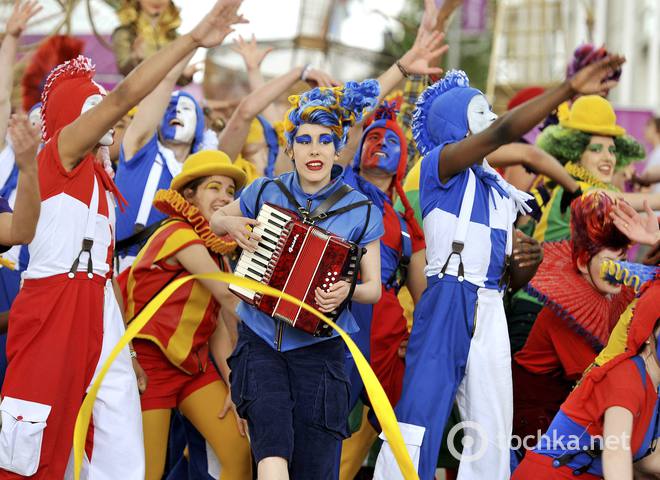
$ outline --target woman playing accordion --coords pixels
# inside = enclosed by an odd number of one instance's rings
[[[243,301],[236,310],[241,320],[238,343],[230,359],[232,396],[240,415],[247,420],[259,478],[330,478],[339,442],[348,436],[348,383],[345,371],[345,350],[338,336],[315,336],[268,315]],[[292,106],[285,118],[287,150],[294,164],[294,170],[274,180],[263,178],[257,180],[245,189],[238,200],[218,210],[210,222],[215,234],[230,234],[245,251],[254,252],[260,248],[260,226],[256,220],[265,203],[298,212],[303,221],[320,207],[326,212],[340,210],[339,214],[315,218],[318,227],[367,249],[359,264],[360,283],[355,286],[351,299],[356,302],[373,304],[379,300],[381,292],[379,238],[383,232],[381,213],[367,202],[365,196],[345,186],[342,167],[335,164],[338,153],[345,145],[349,128],[361,119],[364,111],[375,105],[379,89],[378,82],[371,80],[360,83],[350,82],[343,87],[314,89],[290,99]],[[336,278],[332,285],[314,290],[314,306],[323,312],[334,312],[348,299],[352,285],[344,279]],[[338,314],[337,323],[350,334],[358,329],[349,309],[345,308]]]

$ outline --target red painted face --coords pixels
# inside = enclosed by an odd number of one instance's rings
[[[379,168],[391,174],[395,174],[398,168],[401,151],[400,139],[394,132],[385,128],[379,127],[369,131],[363,142],[362,150],[361,163],[361,168]]]

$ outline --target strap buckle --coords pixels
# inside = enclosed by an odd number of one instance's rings
[[[87,272],[87,277],[92,280],[93,276],[93,268],[92,255],[91,251],[93,244],[93,239],[84,238],[82,242],[82,246],[81,250],[76,258],[73,263],[67,275],[70,279],[74,278],[80,261],[80,257],[84,251],[88,253]]]

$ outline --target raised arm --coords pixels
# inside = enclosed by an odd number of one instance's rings
[[[570,79],[536,97],[502,116],[482,132],[468,136],[459,142],[448,145],[441,150],[441,157],[439,163],[439,177],[443,182],[476,163],[480,163],[483,159],[502,145],[513,142],[529,131],[542,120],[560,104],[578,94],[590,94],[599,92],[604,88],[613,88],[617,82],[613,80],[605,80],[613,71],[624,63],[625,59],[617,55],[612,55],[585,67]]]
[[[273,49],[273,47],[269,47],[261,49],[258,47],[254,33],[249,41],[245,41],[240,34],[231,48],[236,52],[241,55],[245,64],[250,91],[253,92],[263,86],[266,82],[260,69],[261,64],[264,59]],[[263,111],[264,117],[271,123],[280,120],[274,107],[270,103]]]
[[[147,95],[138,105],[137,111],[126,130],[122,141],[125,157],[129,161],[153,136],[156,133],[171,97],[171,94],[175,86],[177,81],[193,55],[195,50],[193,50],[171,70],[152,92]]]
[[[378,77],[378,81],[380,85],[380,95],[378,99],[379,104],[385,96],[395,88],[397,84],[403,80],[404,76],[411,75],[428,75],[433,74],[440,75],[444,71],[440,68],[431,66],[450,48],[446,45],[441,45],[445,34],[435,31],[429,32],[420,27],[417,36],[413,45],[401,58]]]
[[[296,83],[305,74],[304,80],[313,86],[330,87],[338,84],[326,74],[318,70],[296,67],[287,73],[268,82],[244,98],[235,110],[221,133],[219,141],[221,149],[234,161],[242,149],[248,134],[251,121],[261,112]]]
[[[568,192],[575,192],[580,187],[577,183],[566,170],[557,159],[537,147],[533,145],[522,143],[511,143],[502,146],[487,156],[488,163],[495,168],[503,168],[516,165],[522,165],[536,173],[547,177],[563,187]]]
[[[105,133],[134,106],[153,90],[164,77],[183,59],[198,47],[212,47],[218,45],[232,30],[232,25],[245,22],[236,12],[242,0],[219,0],[213,8],[191,32],[178,38],[170,44],[143,62],[135,69],[109,94],[96,106],[86,112],[73,122],[61,130],[58,147],[63,166],[70,170],[80,159],[94,148]]]
[[[0,151],[5,148],[6,137],[9,119],[11,111],[11,97],[13,82],[13,72],[18,42],[20,37],[24,31],[29,20],[37,14],[42,8],[35,0],[30,0],[23,2],[20,0],[15,0],[12,13],[6,25],[5,34],[0,47]]]
[[[32,127],[25,114],[14,114],[9,123],[9,135],[14,148],[16,161],[19,171],[19,176],[14,211],[11,216],[4,215],[0,223],[0,245],[13,245],[26,244],[32,241],[35,233],[40,211],[41,200],[39,190],[39,184],[36,158],[39,141],[39,131]]]

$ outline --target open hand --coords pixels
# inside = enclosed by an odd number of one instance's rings
[[[192,37],[199,47],[203,47],[210,48],[219,45],[233,30],[233,25],[247,23],[247,20],[237,13],[238,10],[243,0],[218,0],[212,9],[191,32]]]
[[[312,88],[317,87],[334,87],[340,85],[340,82],[339,82],[323,71],[311,68],[313,69],[307,70],[305,80]]]
[[[421,75],[434,74],[439,75],[443,72],[442,68],[430,66],[438,63],[439,58],[448,50],[448,46],[442,44],[445,34],[435,31],[430,33],[420,27],[415,41],[411,49],[402,56],[399,62],[408,73]]]
[[[594,94],[598,94],[604,91],[609,90],[616,86],[618,82],[617,80],[606,80],[612,75],[614,71],[621,67],[626,60],[622,55],[611,54],[600,60],[586,66],[577,72],[569,81],[571,87],[575,92],[583,95]]]
[[[21,113],[12,115],[9,121],[8,128],[8,132],[15,155],[16,159],[16,163],[20,171],[24,172],[32,169],[36,169],[37,163],[36,159],[38,147],[40,142],[40,133],[38,128],[33,127],[25,114]]]
[[[239,35],[237,39],[233,41],[233,46],[230,48],[241,55],[248,70],[257,70],[260,66],[263,60],[269,53],[273,51],[274,47],[268,47],[261,49],[257,44],[255,37],[253,33],[249,42],[244,40],[242,36]]]
[[[35,0],[28,0],[24,2],[21,0],[15,0],[13,10],[11,15],[7,22],[6,29],[6,33],[12,37],[17,38],[21,36],[25,29],[29,20],[42,10],[42,6]]]
[[[617,201],[614,205],[610,214],[614,224],[622,233],[628,237],[631,241],[647,245],[654,245],[660,238],[660,229],[657,217],[646,201],[644,201],[644,206],[646,215],[644,217],[637,212],[626,201]]]

